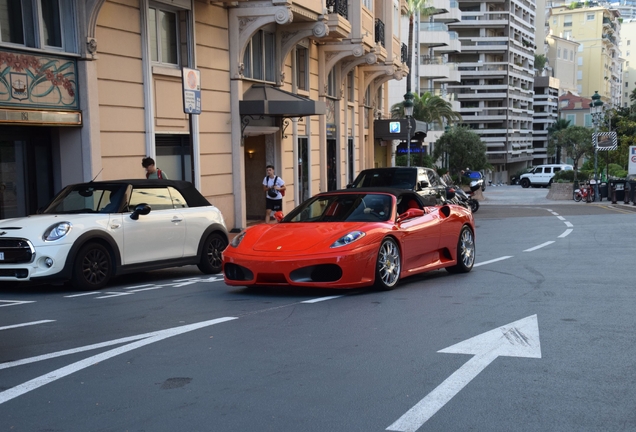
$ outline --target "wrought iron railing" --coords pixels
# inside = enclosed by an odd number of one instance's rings
[[[406,63],[408,60],[408,48],[406,44],[404,43],[402,43],[401,48],[401,61],[402,63]]]
[[[327,8],[329,9],[331,13],[336,13],[345,18],[348,19],[348,5],[347,0],[327,0],[326,3]]]
[[[375,42],[380,43],[383,47],[387,46],[385,44],[385,25],[380,19],[376,19],[375,22]]]

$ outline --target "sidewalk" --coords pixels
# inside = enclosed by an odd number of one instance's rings
[[[529,188],[525,189],[517,185],[502,185],[500,186],[488,186],[483,193],[483,198],[478,198],[480,205],[553,205],[585,205],[585,202],[575,202],[572,198],[571,192],[564,194],[560,194],[559,199],[547,199],[550,189],[548,188]],[[601,201],[596,201],[587,204],[604,205],[611,204],[611,200],[605,198]],[[633,207],[632,203],[626,204],[622,201],[617,201],[616,205]]]

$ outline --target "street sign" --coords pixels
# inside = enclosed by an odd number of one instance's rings
[[[440,353],[471,354],[472,358],[400,418],[385,430],[400,432],[415,432],[483,370],[499,356],[537,358],[541,358],[541,352],[537,316],[533,315],[466,340],[439,351]]]
[[[636,146],[630,146],[629,151],[629,156],[628,170],[628,174],[636,174]]]
[[[184,68],[182,70],[183,98],[184,113],[189,114],[201,114],[201,94],[200,75],[200,71],[196,69]]]

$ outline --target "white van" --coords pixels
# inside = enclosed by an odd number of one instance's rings
[[[552,179],[556,173],[562,170],[572,170],[574,166],[566,164],[549,164],[545,165],[540,165],[534,168],[529,172],[520,176],[520,183],[523,188],[542,186],[548,186],[552,183]]]

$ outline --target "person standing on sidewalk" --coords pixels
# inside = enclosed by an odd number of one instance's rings
[[[265,223],[270,223],[270,220],[272,212],[282,211],[282,199],[286,189],[285,182],[279,177],[275,175],[275,168],[271,165],[267,165],[266,170],[266,176],[263,181],[263,189],[266,193],[266,210]]]

